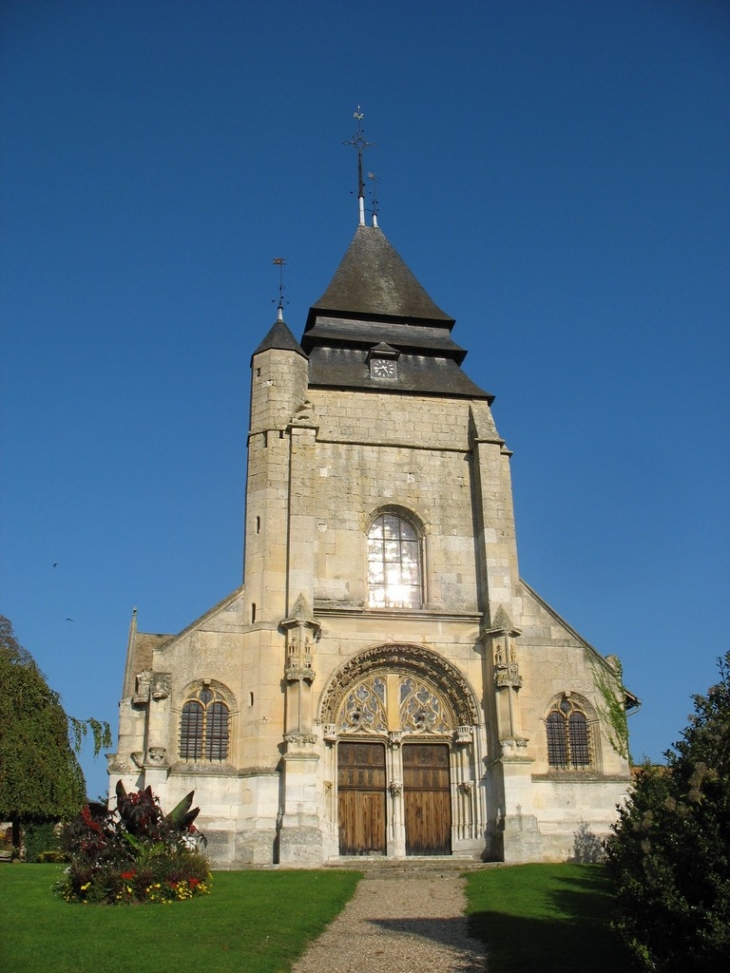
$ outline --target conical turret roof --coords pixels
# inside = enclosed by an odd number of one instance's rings
[[[307,357],[301,346],[282,318],[278,318],[274,323],[267,334],[253,353],[252,357],[264,351],[273,349],[280,350],[293,351],[304,357]]]

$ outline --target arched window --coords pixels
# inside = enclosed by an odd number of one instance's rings
[[[420,608],[422,604],[422,589],[420,540],[414,525],[394,512],[380,514],[372,523],[368,533],[368,604],[374,608]]]
[[[565,696],[559,701],[555,703],[546,719],[548,759],[549,765],[557,769],[579,769],[591,766],[591,753],[589,727],[585,714],[573,704],[572,700]]]
[[[182,709],[180,725],[179,754],[181,760],[221,762],[227,760],[229,740],[229,708],[220,695],[208,686],[204,686],[188,698]]]

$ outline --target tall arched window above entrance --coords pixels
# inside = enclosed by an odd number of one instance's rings
[[[419,533],[411,522],[395,512],[385,512],[374,519],[368,533],[368,605],[373,608],[421,608],[423,601],[421,543]]]
[[[229,741],[229,708],[220,695],[207,686],[205,686],[188,697],[182,709],[180,725],[179,748],[179,759],[190,761],[223,762],[227,760]]]

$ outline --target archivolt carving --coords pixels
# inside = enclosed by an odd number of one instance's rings
[[[387,671],[426,680],[448,701],[458,725],[478,725],[480,721],[479,711],[473,692],[463,675],[447,660],[420,646],[404,644],[379,646],[362,652],[346,663],[333,675],[323,695],[320,710],[320,722],[327,724],[335,724],[342,699],[351,687],[377,671]]]

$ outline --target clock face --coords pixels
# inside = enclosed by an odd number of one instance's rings
[[[371,376],[375,378],[396,378],[396,361],[391,359],[372,359],[370,363],[371,367]]]

